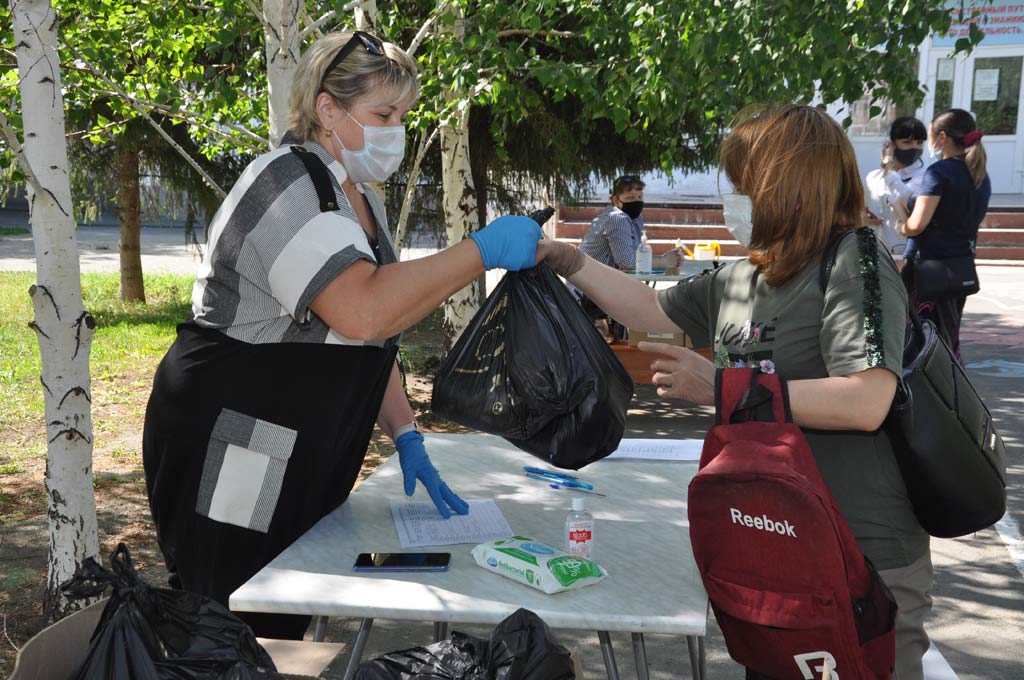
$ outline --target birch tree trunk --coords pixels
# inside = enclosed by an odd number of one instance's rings
[[[117,175],[120,203],[120,236],[119,240],[120,276],[120,291],[122,301],[145,302],[144,280],[141,259],[141,223],[139,149],[134,147],[119,149]]]
[[[376,0],[363,0],[354,7],[354,16],[357,30],[374,33],[379,16],[379,12],[376,4]]]
[[[449,104],[457,102],[451,115],[441,129],[443,207],[446,226],[447,246],[451,246],[466,238],[473,229],[478,220],[476,198],[469,153],[469,104],[467,92],[446,90],[446,98]],[[444,303],[444,352],[450,350],[456,340],[463,331],[478,308],[482,293],[481,279],[478,279],[454,294]],[[465,33],[465,19],[460,7],[452,7],[456,17],[451,29],[461,41]]]
[[[29,324],[36,332],[41,354],[48,450],[45,483],[48,496],[49,542],[48,572],[43,607],[47,621],[57,620],[69,610],[69,603],[59,588],[86,558],[99,556],[95,501],[92,486],[92,441],[89,359],[95,321],[83,307],[78,256],[70,190],[60,67],[57,52],[57,18],[48,0],[9,0],[14,28],[24,125],[25,151],[22,160],[30,181],[30,213],[37,267],[37,283],[30,288],[36,318]]]
[[[267,60],[270,142],[272,148],[277,147],[288,128],[288,102],[295,71],[300,57],[301,43],[300,13],[302,9],[301,0],[263,0],[263,14]]]

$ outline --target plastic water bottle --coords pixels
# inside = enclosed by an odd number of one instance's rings
[[[584,498],[572,498],[572,509],[568,514],[565,521],[566,551],[572,555],[586,559],[591,559],[594,537],[593,533],[594,527],[593,516],[584,510]]]
[[[653,264],[653,254],[652,249],[647,240],[646,233],[642,234],[640,243],[636,251],[636,256],[635,269],[637,273],[647,274],[651,272]]]

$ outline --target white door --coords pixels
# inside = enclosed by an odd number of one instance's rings
[[[969,57],[946,58],[943,50],[936,50],[930,60],[928,76],[929,94],[925,102],[925,120],[930,121],[935,114],[950,108],[961,108],[971,112],[975,117],[979,129],[984,131],[984,143],[988,158],[987,165],[993,193],[1024,193],[1024,109],[1021,105],[1021,75],[1024,62],[1024,49],[1014,48],[979,48]]]

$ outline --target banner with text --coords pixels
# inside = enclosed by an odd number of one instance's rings
[[[932,46],[945,47],[953,47],[957,39],[968,36],[970,23],[976,23],[986,36],[980,45],[985,46],[1015,44],[1024,44],[1024,4],[1012,4],[995,2],[990,5],[974,6],[974,3],[967,3],[963,13],[965,21],[959,21],[960,3],[954,0],[948,3],[954,17],[949,33],[944,36],[933,36]],[[977,16],[970,18],[977,11]]]

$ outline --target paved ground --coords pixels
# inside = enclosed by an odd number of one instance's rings
[[[984,291],[969,299],[964,322],[963,349],[969,372],[990,406],[1008,446],[1008,513],[996,527],[956,540],[933,539],[932,548],[936,569],[935,606],[927,627],[937,648],[956,675],[942,675],[941,661],[929,678],[958,677],[962,680],[1020,680],[1024,675],[1020,650],[1024,647],[1024,542],[1021,537],[1021,522],[1024,517],[1024,286],[1024,267],[985,266],[979,269]],[[627,437],[702,437],[710,423],[710,410],[661,403],[649,388],[641,388],[629,417]],[[193,272],[198,262],[195,250],[186,246],[182,229],[143,228],[143,265],[146,271]],[[109,227],[82,227],[78,233],[83,271],[116,270],[117,266],[117,230]],[[646,640],[652,679],[688,677],[689,671],[685,643],[662,636],[651,636]],[[378,621],[369,642],[368,655],[429,642],[431,626]],[[35,268],[30,236],[0,236],[0,270],[31,270]],[[739,680],[743,673],[729,660],[720,634],[712,622],[707,643],[710,680]],[[581,651],[587,677],[604,676],[596,635],[585,631],[559,632],[564,643]],[[613,635],[622,677],[636,677],[628,635]],[[329,639],[348,641],[354,637],[356,621],[334,620],[329,627]],[[341,656],[325,677],[338,678],[345,658]],[[486,629],[469,627],[465,631],[486,634]]]

